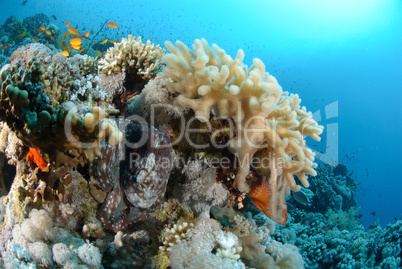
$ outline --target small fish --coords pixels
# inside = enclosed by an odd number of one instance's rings
[[[109,40],[107,39],[106,39],[100,43],[98,44],[104,44]]]
[[[41,31],[45,31],[46,30],[46,26],[42,26],[38,29],[41,29]]]
[[[68,57],[69,55],[69,51],[65,50],[66,51],[62,51],[60,54],[63,56]]]
[[[271,202],[269,198],[272,197],[269,184],[267,180],[252,182],[251,186],[251,190],[248,194],[253,200],[252,204],[262,211],[264,214],[276,222],[282,225],[285,225],[287,221],[287,207],[286,200],[280,207],[280,212],[277,212],[278,215],[274,215],[270,210],[271,206]]]
[[[64,38],[66,38],[70,37],[70,34],[68,33],[64,33]]]
[[[51,35],[53,33],[49,30],[45,30],[45,32],[47,35]]]
[[[9,44],[6,44],[2,46],[1,49],[5,49],[9,47]]]
[[[79,38],[75,38],[70,40],[70,44],[73,46],[81,45],[82,44],[82,40]]]
[[[68,28],[68,31],[69,33],[74,35],[75,36],[79,35],[78,34],[77,30],[74,28]]]
[[[108,40],[108,42],[113,43],[117,42],[114,40]]]
[[[50,39],[53,41],[55,41],[55,38],[52,36],[50,36]]]
[[[78,50],[82,47],[79,45],[73,45],[68,48],[75,50]]]
[[[23,33],[18,36],[22,37],[26,36],[26,33]]]
[[[85,48],[82,48],[79,52],[81,53],[87,48],[83,47]]]
[[[299,192],[292,192],[292,195],[293,197],[296,201],[304,206],[311,206],[311,204],[309,199],[307,195],[302,191],[297,191]]]
[[[27,1],[28,0],[26,0],[22,2],[22,6],[26,5]]]
[[[20,24],[18,23],[15,24],[11,26],[15,28],[21,27],[20,26]]]
[[[65,23],[65,27],[69,27],[70,25],[70,21],[68,21]]]
[[[88,32],[80,36],[82,38],[83,37],[88,38],[90,34],[90,32]]]
[[[38,32],[42,32],[42,29],[41,28],[37,28],[36,31]]]
[[[55,20],[57,20],[57,17],[54,15],[52,15],[52,18]]]
[[[103,56],[102,55],[102,53],[98,50],[95,51],[97,52],[99,57]]]
[[[323,226],[321,229],[324,231],[328,231],[332,229],[332,227],[328,225],[327,226]]]
[[[95,41],[93,41],[93,44],[97,44],[97,42]]]
[[[371,212],[372,217],[373,216],[376,216],[376,212]]]
[[[106,23],[107,26],[111,28],[118,28],[118,25],[116,23],[112,22],[110,22]]]
[[[32,38],[36,41],[38,40],[38,37],[36,36]]]

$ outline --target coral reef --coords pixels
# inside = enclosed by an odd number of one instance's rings
[[[100,141],[104,136],[111,145],[117,145],[122,138],[122,134],[119,130],[115,122],[106,118],[107,114],[112,110],[108,103],[107,95],[96,84],[96,79],[91,75],[85,76],[85,57],[79,56],[68,59],[52,55],[43,45],[38,44],[21,48],[14,53],[11,58],[15,65],[4,66],[0,72],[1,76],[1,95],[0,116],[23,142],[27,146],[38,149],[46,154],[47,161],[55,166],[68,165],[76,163],[84,164],[93,160],[96,156],[100,156]],[[69,76],[61,75],[65,73],[70,74]],[[81,80],[85,81],[82,87]]]
[[[99,50],[97,58],[73,52],[67,57],[59,55],[60,45],[53,43],[46,31],[60,37],[60,31],[49,23],[49,18],[40,14],[21,22],[12,16],[3,27],[8,39],[15,35],[9,25],[21,25],[17,28],[29,34],[37,34],[39,40],[47,45],[32,42],[31,37],[16,40],[0,72],[0,177],[1,204],[0,209],[0,266],[7,268],[294,268],[395,268],[401,265],[401,245],[402,223],[398,222],[383,229],[377,225],[366,232],[358,221],[359,211],[355,199],[356,183],[345,166],[315,165],[313,152],[306,145],[307,136],[317,140],[322,131],[305,107],[301,107],[298,95],[284,92],[274,77],[266,72],[264,64],[257,58],[249,68],[243,62],[244,54],[241,49],[234,60],[216,45],[209,46],[205,40],[196,40],[192,50],[179,41],[174,45],[167,42],[168,55],[161,47],[131,36],[116,42],[103,56]]]

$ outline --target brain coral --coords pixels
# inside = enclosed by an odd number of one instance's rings
[[[239,159],[239,170],[236,177],[237,188],[242,192],[250,192],[250,186],[246,181],[253,158],[268,159],[265,171],[259,172],[264,176],[269,176],[269,182],[271,191],[270,200],[270,211],[273,218],[278,215],[284,205],[284,193],[289,194],[290,190],[297,191],[301,189],[294,179],[295,174],[304,186],[308,187],[307,174],[315,175],[314,153],[306,145],[305,137],[309,136],[316,140],[320,140],[319,136],[324,128],[313,120],[311,112],[307,112],[305,107],[300,107],[300,100],[298,95],[283,92],[275,77],[266,72],[264,64],[258,59],[253,59],[253,65],[249,67],[243,63],[244,52],[239,50],[235,59],[231,58],[226,52],[215,44],[211,48],[204,39],[194,41],[193,51],[180,41],[176,41],[176,46],[169,42],[164,44],[171,53],[166,55],[162,59],[166,66],[163,70],[162,77],[169,80],[167,84],[170,92],[176,96],[175,104],[184,107],[192,109],[200,120],[208,121],[211,115],[229,118],[233,121],[234,138],[229,141],[228,148]]]

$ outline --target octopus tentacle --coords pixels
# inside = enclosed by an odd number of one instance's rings
[[[101,221],[102,225],[108,229],[115,232],[126,229],[128,225],[128,219],[127,217],[129,212],[129,208],[127,208],[124,199],[122,190],[119,184],[116,184],[112,191],[108,193],[107,197],[106,197],[105,201],[99,210],[97,214],[97,218]]]

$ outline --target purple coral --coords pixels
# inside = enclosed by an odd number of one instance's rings
[[[92,172],[99,181],[99,186],[108,193],[107,197],[98,212],[97,217],[107,229],[115,232],[126,229],[134,224],[144,220],[147,212],[152,212],[163,201],[170,173],[173,167],[174,156],[174,152],[170,145],[171,140],[167,131],[151,126],[144,130],[139,123],[127,123],[125,133],[124,160],[119,160],[119,152],[122,148],[106,146],[103,151],[102,157],[96,160],[92,167]],[[142,136],[146,138],[146,143],[139,147],[127,146],[140,142]]]

